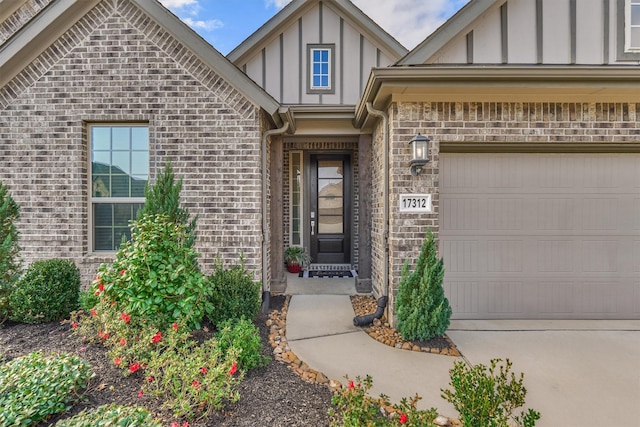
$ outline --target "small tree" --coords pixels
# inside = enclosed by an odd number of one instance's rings
[[[180,206],[180,194],[182,187],[182,178],[176,181],[170,161],[165,166],[163,171],[158,174],[155,184],[151,186],[147,184],[145,188],[145,203],[143,208],[139,210],[137,218],[140,219],[146,215],[152,215],[165,214],[172,222],[185,225],[188,237],[185,243],[188,247],[192,247],[195,241],[196,235],[196,231],[197,215],[189,222],[189,210]]]
[[[428,340],[436,336],[442,335],[448,328],[452,311],[445,296],[442,284],[445,272],[442,259],[437,260],[437,252],[433,234],[429,231],[421,250],[417,263],[416,269],[410,274],[408,262],[404,264],[401,280],[399,284],[395,305],[398,323],[397,328],[404,340]]]
[[[19,257],[19,253],[20,249],[18,245],[19,234],[15,224],[19,219],[20,216],[19,207],[8,193],[7,187],[0,181],[0,324],[8,317],[8,299],[12,289],[19,277],[21,269],[21,263]]]

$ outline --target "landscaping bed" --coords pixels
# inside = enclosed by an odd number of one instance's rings
[[[163,402],[148,396],[137,397],[144,379],[139,373],[126,377],[108,358],[102,345],[83,342],[78,336],[72,335],[70,325],[53,322],[33,325],[7,322],[0,329],[0,354],[4,355],[6,361],[39,350],[46,354],[63,352],[77,355],[92,365],[95,376],[90,382],[83,401],[75,404],[69,412],[51,418],[40,425],[50,426],[60,419],[72,416],[84,409],[92,409],[108,403],[143,406],[163,421],[163,425],[169,426],[171,422],[183,422],[173,417],[171,411],[161,407]],[[284,364],[272,359],[266,366],[248,371],[238,388],[241,400],[227,406],[224,411],[215,413],[211,417],[189,424],[192,426],[329,426],[328,411],[331,405],[331,391],[325,386],[306,382]],[[269,315],[259,314],[256,323],[260,330],[264,355],[272,356],[272,348],[268,341],[269,329],[266,324]],[[272,308],[279,309],[285,298],[272,298]],[[204,329],[199,334],[212,337],[213,333]]]

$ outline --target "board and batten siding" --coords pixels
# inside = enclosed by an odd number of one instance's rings
[[[255,54],[242,64],[237,64],[248,76],[262,87],[279,102],[287,104],[355,105],[359,99],[372,67],[386,67],[393,63],[392,54],[378,47],[356,24],[340,16],[328,3],[320,2],[284,28]],[[333,82],[336,88],[333,93],[316,94],[308,93],[308,45],[326,44],[335,46],[334,58],[335,62]]]
[[[498,6],[491,8],[466,28],[459,37],[451,41],[426,62],[436,64],[545,64],[562,65],[567,64],[594,65],[613,64],[622,65],[631,60],[637,65],[639,58],[633,58],[634,54],[620,54],[618,45],[624,42],[624,0],[508,0]]]

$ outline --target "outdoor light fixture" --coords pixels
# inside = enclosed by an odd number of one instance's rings
[[[413,158],[410,162],[412,175],[416,176],[420,174],[423,167],[429,161],[428,156],[428,146],[430,141],[431,141],[429,137],[421,135],[419,132],[417,135],[412,138],[409,142],[412,146]]]

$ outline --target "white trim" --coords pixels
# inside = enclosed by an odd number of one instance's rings
[[[289,246],[300,246],[304,247],[305,239],[304,240],[305,235],[304,230],[305,230],[304,211],[304,160],[303,151],[296,150],[296,151],[289,151],[289,191],[290,195],[289,212]],[[294,171],[293,164],[293,155],[298,153],[300,161],[300,198],[299,202],[300,214],[300,231],[299,229],[300,236],[300,240],[299,244],[293,244],[293,237],[294,233],[293,226],[293,184],[294,180],[293,171]]]
[[[332,49],[329,47],[310,47],[310,65],[309,69],[310,77],[309,75],[310,83],[310,90],[332,90],[332,74],[331,69],[333,61],[331,57],[332,55]],[[327,62],[326,60],[327,70],[326,76],[327,78],[327,86],[320,85],[318,86],[314,85],[315,77],[317,76],[321,78],[326,75],[322,71],[318,74],[315,73],[315,67],[316,63],[315,58],[315,52],[320,52],[321,56],[325,51],[327,55]],[[325,64],[321,57],[319,64],[321,65]]]

